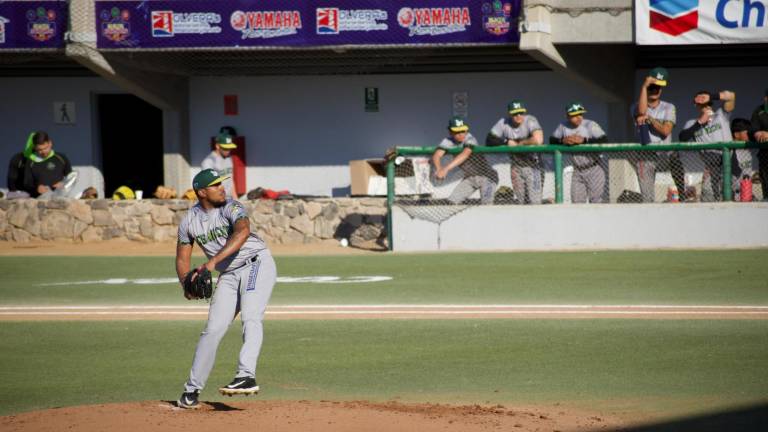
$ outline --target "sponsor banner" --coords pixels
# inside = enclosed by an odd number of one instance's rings
[[[641,45],[723,44],[734,43],[768,43],[768,0],[635,0],[636,44]]]
[[[0,6],[0,49],[19,49],[64,48],[64,34],[67,30],[68,14],[68,5],[66,1],[1,1]]]
[[[96,2],[96,17],[98,29],[98,47],[108,49],[133,48],[170,48],[280,46],[295,47],[349,45],[391,45],[463,43],[499,44],[520,42],[517,26],[522,0],[335,0],[263,0],[258,2],[243,0],[188,0],[126,1],[105,0]]]

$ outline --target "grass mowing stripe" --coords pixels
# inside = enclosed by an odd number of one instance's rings
[[[713,321],[603,320],[455,321],[443,320],[287,321],[266,321],[265,343],[257,377],[264,390],[261,398],[284,399],[363,399],[471,403],[579,403],[594,406],[632,401],[632,409],[674,414],[766,400],[768,375],[763,363],[768,356],[768,332],[764,321]],[[153,399],[174,400],[182,388],[202,322],[68,322],[0,323],[3,354],[0,358],[0,414],[67,405]],[[234,326],[224,339],[203,400],[220,400],[214,387],[231,380],[240,344],[239,324]]]
[[[277,257],[278,271],[281,276],[309,276],[332,275],[340,276],[385,275],[394,277],[392,281],[344,285],[283,283],[276,285],[271,304],[354,304],[369,303],[432,304],[436,303],[477,304],[541,303],[564,304],[768,304],[768,250],[743,250],[735,251],[554,252],[550,253],[497,253],[345,256],[341,257]],[[37,259],[26,257],[0,257],[0,271],[5,276],[0,288],[0,300],[5,304],[65,305],[100,304],[186,304],[175,284],[143,285],[132,284],[124,285],[38,286],[49,283],[120,278],[165,278],[174,276],[173,257],[48,257]],[[40,271],[39,259],[44,259],[47,266],[57,268],[56,272]]]

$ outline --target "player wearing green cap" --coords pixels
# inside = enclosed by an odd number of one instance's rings
[[[664,68],[658,67],[651,70],[643,82],[637,102],[631,109],[632,115],[636,128],[639,142],[645,145],[662,144],[671,144],[672,131],[676,123],[676,107],[671,103],[661,100],[662,91],[669,83],[669,72]],[[633,155],[640,191],[644,202],[653,202],[655,198],[655,183],[656,167],[660,156],[669,158],[672,174],[679,191],[684,189],[684,173],[677,152],[668,152],[658,153],[645,151]]]
[[[493,146],[527,146],[543,144],[543,134],[542,129],[536,117],[527,114],[527,108],[522,100],[513,100],[508,105],[508,116],[499,120],[492,128],[486,138],[486,145]],[[524,153],[510,155],[510,170],[512,186],[518,203],[541,204],[542,198],[543,172],[541,168],[541,161],[538,153]]]
[[[449,135],[440,142],[432,157],[432,161],[435,168],[435,177],[439,180],[445,179],[449,171],[459,166],[463,172],[463,178],[447,199],[454,204],[459,204],[478,190],[480,194],[481,204],[492,204],[494,192],[498,183],[498,174],[489,163],[484,155],[473,153],[473,148],[478,145],[477,141],[469,132],[469,125],[460,117],[452,117],[448,125]],[[442,159],[449,149],[462,148],[461,152],[455,156],[447,165],[443,166]]]
[[[190,270],[193,245],[197,244],[204,251],[207,261],[195,269],[198,274],[204,269],[220,273],[210,305],[207,322],[197,345],[188,379],[184,386],[184,390],[177,403],[180,408],[195,409],[200,407],[198,396],[205,386],[215,361],[218,345],[239,312],[243,327],[243,344],[240,352],[234,380],[229,384],[219,388],[219,392],[225,395],[250,395],[259,392],[259,387],[255,378],[258,359],[263,339],[263,318],[277,276],[275,263],[267,246],[255,233],[250,224],[247,210],[238,201],[227,199],[222,184],[226,177],[211,169],[204,169],[193,178],[193,188],[199,202],[189,210],[179,225],[176,258],[176,270],[181,284]]]
[[[201,163],[201,169],[213,169],[223,176],[228,177],[224,182],[224,188],[229,198],[237,198],[233,182],[230,177],[233,173],[233,164],[231,156],[232,150],[238,148],[232,136],[226,133],[222,133],[217,136],[214,149]]]
[[[573,169],[571,188],[571,202],[576,203],[586,203],[588,198],[590,203],[603,203],[603,195],[605,187],[606,175],[602,165],[602,155],[598,153],[573,153],[571,158]],[[596,122],[588,119],[584,119],[583,114],[587,112],[584,106],[577,101],[566,105],[566,112],[567,120],[558,125],[550,138],[550,144],[561,144],[573,146],[591,143],[602,143],[607,142],[606,134]]]

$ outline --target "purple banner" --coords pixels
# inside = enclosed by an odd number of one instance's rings
[[[521,0],[336,0],[263,0],[259,1],[237,0],[158,0],[154,1],[96,1],[96,17],[99,48],[118,48],[268,47],[275,46],[301,47],[347,45],[473,44],[506,44],[519,42],[517,19],[520,14]]]
[[[68,5],[66,1],[1,1],[0,6],[0,49],[17,49],[64,48],[64,34],[67,30]]]

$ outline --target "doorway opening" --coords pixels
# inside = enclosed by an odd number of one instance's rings
[[[158,185],[162,185],[164,181],[163,162],[163,137],[162,110],[133,95],[124,94],[97,95],[98,119],[102,167],[105,185],[105,194],[108,199],[119,186],[127,186],[134,190],[143,190],[145,197],[150,197]]]

